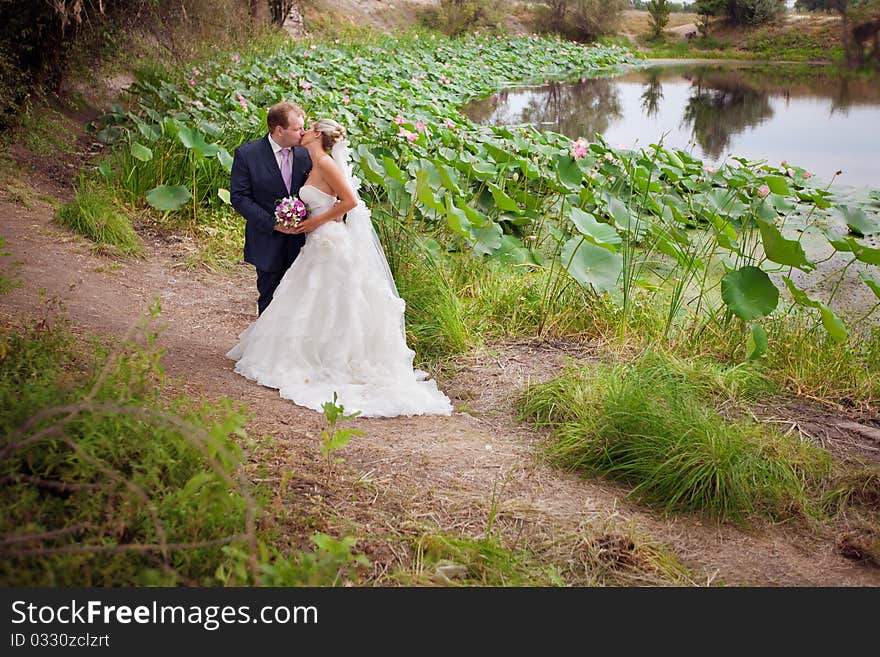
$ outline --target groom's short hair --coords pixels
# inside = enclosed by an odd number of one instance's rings
[[[289,116],[292,114],[305,118],[305,112],[300,106],[294,103],[285,101],[277,103],[270,108],[267,115],[267,124],[270,134],[276,126],[287,128],[289,124]]]

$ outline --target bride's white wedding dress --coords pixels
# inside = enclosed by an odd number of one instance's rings
[[[240,335],[240,341],[226,356],[237,361],[234,371],[265,386],[278,389],[282,397],[317,411],[336,394],[347,412],[360,411],[364,417],[390,417],[404,415],[451,414],[451,402],[424,373],[413,368],[414,352],[407,347],[403,323],[405,303],[397,293],[371,224],[369,210],[360,200],[345,222],[328,221],[307,235],[306,243],[274,293],[273,300],[258,319]],[[322,214],[335,203],[336,198],[309,184],[302,186],[300,196],[313,215]]]

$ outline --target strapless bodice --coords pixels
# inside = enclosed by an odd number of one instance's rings
[[[301,187],[299,193],[299,197],[308,207],[309,215],[318,215],[323,213],[332,207],[336,201],[336,197],[310,184],[306,184]]]

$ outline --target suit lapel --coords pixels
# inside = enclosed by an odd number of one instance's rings
[[[273,183],[273,188],[278,198],[284,197],[288,194],[278,165],[277,160],[267,135],[263,140],[263,150],[262,159]]]

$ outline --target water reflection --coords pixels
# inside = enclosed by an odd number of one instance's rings
[[[659,113],[661,101],[663,100],[663,93],[658,70],[653,69],[648,72],[648,80],[646,81],[644,90],[641,96],[641,106],[646,117],[651,117],[655,116]]]
[[[611,122],[622,117],[622,109],[616,86],[610,78],[586,79],[576,84],[553,82],[541,87],[502,91],[484,100],[471,103],[467,110],[468,116],[479,123],[510,124],[528,123],[543,126],[566,135],[604,133]]]
[[[748,128],[759,124],[774,115],[767,94],[739,80],[731,80],[726,76],[717,76],[698,74],[693,76],[686,75],[682,76],[691,82],[692,90],[684,109],[682,120],[682,125],[685,129],[690,128],[692,137],[701,148],[704,154],[717,161],[728,148],[733,135],[741,133]]]
[[[646,145],[662,138],[667,145],[687,149],[708,162],[717,163],[733,155],[777,163],[786,159],[829,181],[837,170],[845,171],[834,183],[880,187],[880,170],[875,161],[880,145],[880,80],[828,75],[821,67],[735,64],[731,63],[675,63],[631,71],[621,76],[537,87],[512,89],[485,100],[469,104],[464,110],[479,123],[510,124],[530,123],[577,138],[593,138],[598,131],[612,144]]]

